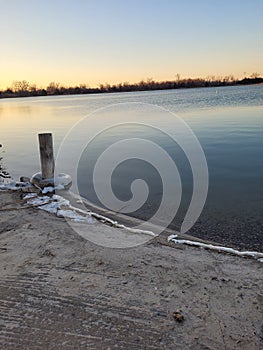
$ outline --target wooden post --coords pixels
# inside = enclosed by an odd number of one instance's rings
[[[54,162],[53,145],[52,134],[50,133],[43,133],[38,135],[39,139],[40,158],[41,162],[41,169],[42,179],[53,179],[54,177]]]

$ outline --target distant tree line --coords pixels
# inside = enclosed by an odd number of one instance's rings
[[[201,78],[180,78],[179,74],[176,75],[176,79],[171,81],[155,81],[150,78],[141,81],[137,83],[131,83],[127,82],[116,84],[101,84],[96,88],[92,88],[85,84],[81,84],[73,87],[66,87],[58,83],[52,82],[45,88],[40,88],[35,85],[37,84],[30,84],[27,80],[13,82],[12,86],[0,92],[0,98],[24,97],[35,96],[65,95],[86,94],[120,92],[142,91],[159,90],[186,88],[215,87],[224,86],[243,85],[263,83],[263,79],[259,73],[254,73],[249,77],[245,77],[239,80],[232,75],[221,77],[209,76],[205,79]]]

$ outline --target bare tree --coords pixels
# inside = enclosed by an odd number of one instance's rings
[[[49,95],[51,95],[58,94],[60,86],[60,84],[55,82],[51,82],[47,87],[46,90]]]
[[[24,80],[20,81],[14,81],[12,85],[12,90],[17,93],[21,94],[25,93],[29,91],[29,87],[30,85],[28,81]]]
[[[256,79],[260,77],[260,73],[257,72],[253,72],[255,73],[252,73],[250,77],[253,79]]]

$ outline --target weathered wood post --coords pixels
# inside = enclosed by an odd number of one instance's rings
[[[71,187],[72,183],[72,179],[69,175],[62,173],[56,175],[56,179],[54,176],[55,165],[53,149],[53,139],[51,133],[40,133],[38,135],[40,156],[41,166],[41,171],[33,175],[30,180],[30,183],[39,189],[43,189],[46,187],[53,187],[53,190],[49,188],[46,192],[42,191],[44,193],[51,192],[55,190],[63,190],[61,189],[67,190]]]
[[[38,134],[39,142],[40,157],[41,163],[41,170],[42,178],[43,180],[50,179],[54,179],[54,168],[55,164],[54,162],[53,143],[52,134],[50,133],[40,133],[42,134]]]

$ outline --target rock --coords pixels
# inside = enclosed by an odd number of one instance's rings
[[[20,178],[20,182],[28,182],[29,183],[30,182],[30,178],[29,177],[21,176]]]
[[[27,187],[22,187],[21,190],[23,193],[35,193],[39,194],[41,193],[40,189],[37,188],[33,186],[25,186]]]
[[[173,318],[178,322],[183,322],[184,320],[184,316],[181,311],[182,310],[177,310],[173,312]]]
[[[6,171],[2,171],[0,174],[1,177],[3,178],[10,179],[11,177]]]

